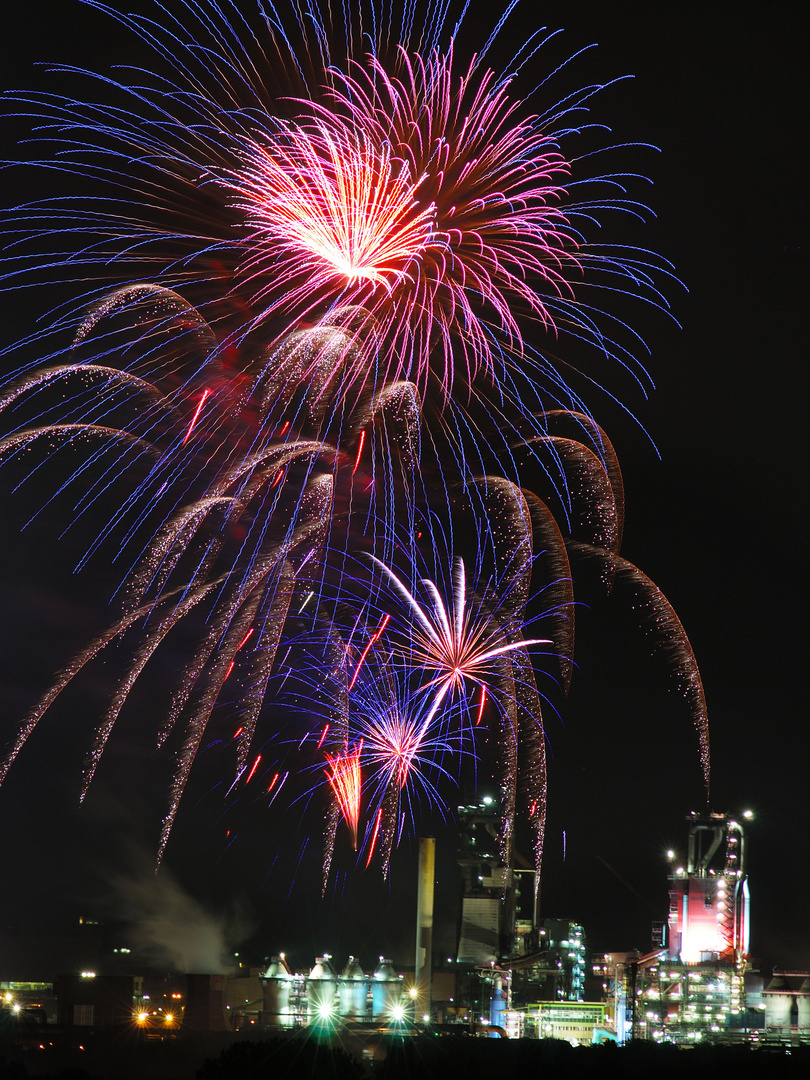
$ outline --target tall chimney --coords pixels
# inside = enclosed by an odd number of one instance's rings
[[[417,925],[415,959],[415,986],[417,993],[417,1007],[430,1016],[431,1008],[432,959],[432,946],[435,866],[435,837],[422,837],[419,843],[419,868],[417,902]]]

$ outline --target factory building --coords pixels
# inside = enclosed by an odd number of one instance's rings
[[[480,802],[458,807],[459,845],[457,860],[462,880],[461,919],[456,959],[458,964],[467,967],[490,965],[511,954],[514,947],[514,927],[515,883],[512,870],[502,864],[498,840],[498,808],[494,799],[486,795]]]
[[[688,847],[685,863],[680,863],[674,852],[669,855],[671,869],[669,879],[668,958],[688,966],[720,960],[740,967],[749,953],[750,902],[745,861],[745,834],[741,823],[725,814],[713,813],[700,816],[694,813],[689,816]]]
[[[746,1010],[744,977],[749,967],[750,906],[743,821],[723,813],[691,814],[688,818],[687,856],[683,862],[670,853],[669,906],[666,948],[658,962],[649,965],[642,1010],[636,1009],[635,1023],[655,1037],[677,1042],[716,1041],[738,1029]]]
[[[594,1010],[565,1009],[567,1003],[583,1004],[586,967],[584,928],[573,919],[539,917],[537,873],[527,865],[522,868],[503,865],[498,840],[498,805],[490,796],[458,808],[459,846],[457,858],[462,880],[461,916],[456,959],[458,1013],[477,1025],[486,1024],[508,1036],[546,1037],[550,1029],[570,1042],[592,1042],[594,1026],[603,1027],[605,1009],[601,1004]]]
[[[746,998],[746,976],[753,970],[749,953],[750,901],[746,864],[744,823],[749,813],[738,818],[722,813],[691,814],[687,818],[688,828],[685,858],[669,851],[669,910],[667,924],[654,924],[655,947],[647,954],[623,953],[595,958],[594,973],[601,978],[617,1038],[621,1043],[632,1037],[690,1045],[700,1042],[744,1042],[763,1026],[762,1013],[750,1010]]]

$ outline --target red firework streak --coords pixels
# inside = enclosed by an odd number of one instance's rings
[[[184,438],[181,445],[185,445],[188,441],[200,415],[205,402],[212,392],[210,389],[205,389],[202,394],[201,398],[195,411]]]
[[[356,458],[352,472],[352,475],[355,475],[358,469],[364,446],[366,432],[365,429],[361,431],[358,446]]]
[[[326,776],[342,815],[348,826],[351,834],[353,850],[357,851],[357,838],[359,822],[362,784],[361,780],[360,757],[362,749],[362,739],[355,749],[333,758],[328,753],[326,757],[328,764]]]
[[[382,807],[380,807],[377,812],[374,829],[371,840],[366,865],[366,869],[370,865],[380,827],[382,815]]]
[[[240,643],[237,649],[237,654],[251,637],[254,632],[252,627],[247,633]],[[231,662],[224,677],[223,682],[227,680],[232,672],[235,665],[236,659],[234,658]],[[238,734],[243,730],[240,727]]]
[[[356,668],[348,689],[351,690],[354,686],[362,666],[371,649],[381,636],[390,620],[390,615],[386,614],[377,630],[370,638],[368,643],[361,656]]]
[[[481,695],[478,713],[476,721],[476,726],[479,726],[481,722],[487,698],[487,693],[486,684],[481,684]]]

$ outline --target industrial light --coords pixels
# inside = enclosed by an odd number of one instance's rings
[[[405,1016],[405,1010],[402,1004],[392,1006],[390,1014],[392,1021],[399,1022],[403,1020]]]

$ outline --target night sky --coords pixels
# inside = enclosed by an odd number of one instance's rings
[[[657,582],[679,613],[698,659],[707,696],[712,742],[712,809],[756,812],[749,838],[753,952],[769,967],[810,968],[808,727],[804,706],[807,519],[806,511],[804,334],[805,198],[798,195],[802,137],[798,8],[797,4],[604,4],[552,2],[542,5],[543,22],[566,31],[548,55],[562,57],[596,41],[600,43],[572,67],[571,86],[624,74],[635,76],[598,96],[595,117],[613,126],[616,141],[654,142],[662,153],[628,151],[629,158],[655,182],[645,195],[658,218],[632,238],[671,259],[684,286],[669,291],[677,325],[647,314],[636,324],[652,351],[647,364],[657,388],[648,402],[619,375],[610,386],[639,423],[607,400],[590,402],[619,452],[628,498],[623,554]],[[389,885],[370,873],[351,875],[341,896],[318,899],[316,835],[296,872],[298,813],[280,823],[253,805],[222,818],[217,771],[203,762],[157,881],[151,869],[169,774],[167,760],[154,758],[144,727],[153,733],[159,669],[136,695],[84,807],[77,808],[83,752],[107,689],[103,670],[41,725],[0,791],[0,933],[49,933],[71,929],[80,914],[125,921],[183,895],[232,928],[231,940],[260,957],[286,947],[305,965],[322,951],[357,954],[367,965],[387,950],[406,963],[415,893],[414,853],[406,843],[394,859]],[[694,730],[661,665],[650,661],[648,644],[617,601],[595,603],[579,615],[578,668],[563,717],[545,716],[550,745],[549,826],[543,885],[543,913],[580,920],[594,950],[649,948],[651,920],[666,918],[666,848],[684,846],[686,813],[705,806]],[[2,736],[9,739],[55,668],[100,626],[116,571],[101,566],[76,577],[68,573],[87,540],[75,529],[58,541],[59,524],[45,513],[21,534],[20,528],[42,502],[35,481],[13,494],[3,481],[0,692]],[[31,2],[6,22],[3,80],[8,87],[53,86],[39,61],[67,60],[100,70],[119,57],[137,57],[137,49],[105,19],[64,0]],[[7,344],[30,332],[45,308],[38,289],[0,297],[0,337]],[[440,842],[439,940],[453,947],[453,829],[432,821]],[[25,125],[16,119],[0,127],[6,158]],[[4,204],[25,198],[20,179],[3,173]]]

